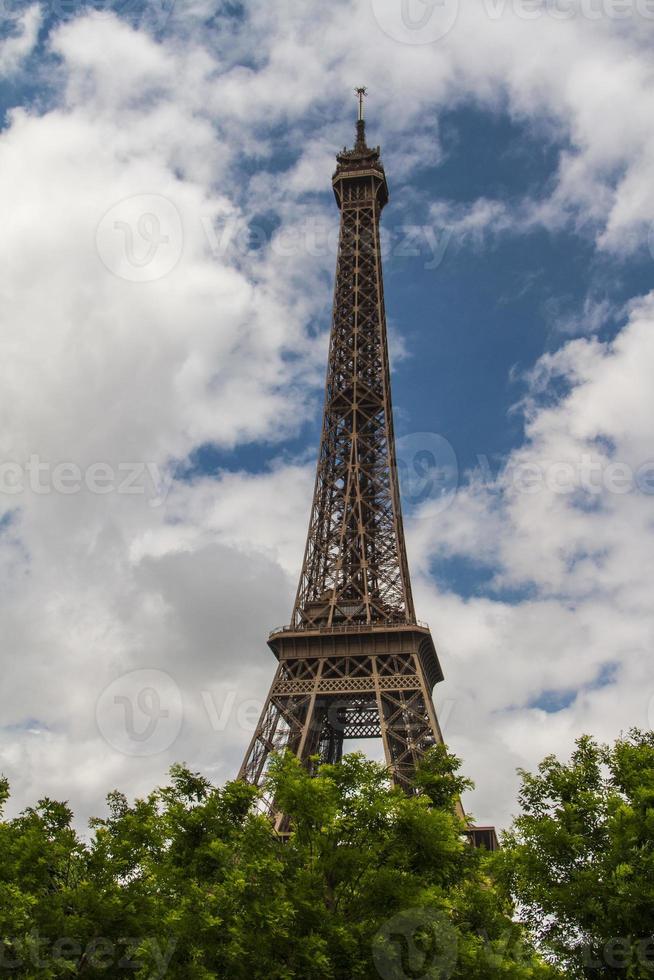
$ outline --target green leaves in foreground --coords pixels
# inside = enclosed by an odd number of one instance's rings
[[[16,819],[0,822],[0,921],[3,939],[2,975],[39,978],[68,976],[246,980],[285,978],[459,978],[467,980],[546,978],[558,975],[532,952],[521,926],[514,922],[506,889],[495,884],[490,857],[469,848],[453,806],[466,782],[458,774],[459,763],[441,747],[431,751],[417,780],[418,792],[409,798],[390,785],[383,767],[358,755],[347,756],[339,765],[322,766],[312,778],[290,754],[273,760],[268,787],[291,820],[291,836],[283,842],[254,807],[257,791],[238,781],[219,788],[181,766],[172,768],[170,784],[131,804],[117,791],[108,796],[108,816],[92,822],[92,838],[84,843],[72,829],[70,810],[46,799]]]
[[[540,945],[566,967],[566,976],[601,978],[654,978],[654,733],[635,730],[609,748],[586,736],[579,739],[571,761],[566,766],[551,755],[542,762],[536,774],[523,772],[520,798],[523,814],[516,820],[512,832],[504,837],[504,848],[497,859],[498,870],[520,906],[521,915]]]

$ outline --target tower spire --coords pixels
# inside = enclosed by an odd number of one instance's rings
[[[364,99],[367,94],[367,89],[363,86],[355,88],[358,99],[358,114],[356,130],[356,137],[355,150],[359,152],[364,151],[366,147],[365,130],[364,105]]]

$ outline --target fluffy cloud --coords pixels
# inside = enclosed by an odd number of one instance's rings
[[[296,0],[280,7],[250,3],[244,9],[254,68],[229,63],[243,54],[238,44],[230,54],[231,34],[211,40],[225,60],[225,69],[212,87],[210,97],[226,119],[286,123],[306,114],[312,105],[325,106],[325,116],[315,126],[330,135],[334,93],[367,80],[374,80],[375,113],[386,136],[385,156],[394,175],[405,174],[426,160],[433,164],[443,152],[438,140],[438,109],[471,103],[494,113],[503,112],[539,136],[561,147],[554,181],[511,208],[518,231],[528,222],[555,229],[567,224],[594,237],[599,248],[626,254],[644,245],[654,214],[652,179],[654,145],[648,134],[654,108],[647,43],[654,31],[654,10],[648,0],[588,2],[584,0],[557,5],[516,0],[449,1],[439,6],[416,0],[407,6],[392,0],[365,0],[335,3],[318,11]],[[470,202],[472,223],[505,221],[505,202]],[[443,30],[434,32],[440,16]]]
[[[589,730],[609,740],[632,725],[648,728],[654,720],[654,687],[650,676],[654,621],[651,606],[651,583],[654,576],[652,504],[654,469],[651,442],[653,398],[649,381],[654,364],[654,295],[633,306],[627,324],[611,344],[581,338],[540,359],[530,377],[530,397],[524,402],[525,442],[507,460],[497,479],[489,482],[474,474],[435,521],[416,521],[412,528],[413,551],[426,571],[435,558],[465,560],[482,578],[484,595],[465,602],[454,594],[435,594],[425,578],[421,595],[443,642],[447,697],[452,699],[447,736],[476,765],[481,755],[472,747],[482,742],[497,764],[489,776],[488,757],[476,774],[484,803],[483,817],[505,812],[514,788],[505,759],[527,759],[531,766],[547,751],[566,753],[578,732]],[[551,390],[553,379],[563,383],[568,393],[552,402]]]
[[[42,18],[39,4],[33,4],[15,15],[4,15],[0,19],[2,33],[7,35],[0,39],[0,78],[10,76],[18,71],[35,46]]]
[[[204,110],[203,89],[216,65],[207,54],[160,45],[115,18],[86,17],[61,26],[51,43],[62,64],[59,103],[42,115],[16,108],[0,142],[6,224],[2,247],[6,284],[1,326],[8,345],[1,369],[3,515],[0,530],[0,572],[4,583],[0,622],[7,673],[2,692],[2,764],[15,783],[17,805],[39,791],[70,795],[86,814],[127,765],[127,784],[145,788],[181,750],[178,745],[148,766],[106,746],[94,711],[100,693],[115,677],[144,664],[171,673],[188,703],[187,755],[208,765],[223,759],[225,737],[212,727],[200,693],[218,680],[228,690],[256,689],[254,662],[270,667],[263,640],[274,621],[288,614],[291,590],[274,546],[237,537],[235,519],[206,513],[204,487],[181,480],[165,505],[173,474],[186,469],[193,450],[207,442],[225,447],[256,439],[275,443],[298,429],[324,354],[324,341],[309,338],[304,326],[322,309],[329,292],[318,272],[306,277],[313,287],[288,300],[285,294],[298,270],[268,243],[257,253],[222,247],[219,229],[246,226],[251,214],[225,179],[232,155]],[[253,500],[246,475],[211,481],[224,516],[236,500],[255,530],[268,484],[262,479]],[[280,504],[296,501],[302,470],[271,475]],[[231,772],[247,735],[235,730]]]

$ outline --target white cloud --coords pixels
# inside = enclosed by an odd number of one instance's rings
[[[8,34],[0,40],[0,78],[6,78],[16,73],[32,51],[36,43],[42,19],[40,4],[35,3],[25,9],[15,16],[3,15],[0,19],[0,28]]]
[[[278,536],[268,544],[262,494],[271,489],[285,507],[296,500],[301,470],[278,470],[252,492],[248,476],[210,481],[210,488],[179,482],[166,507],[154,482],[206,441],[225,448],[250,439],[276,442],[300,426],[324,355],[323,339],[310,340],[304,325],[324,307],[320,279],[290,302],[285,294],[299,269],[266,244],[258,253],[222,254],[206,231],[213,221],[247,223],[252,214],[232,194],[225,174],[233,155],[204,111],[204,88],[215,66],[209,56],[166,47],[110,17],[66,23],[53,38],[66,86],[61,104],[40,115],[16,109],[0,141],[3,184],[5,294],[1,316],[6,348],[0,371],[3,430],[0,439],[4,485],[0,568],[4,583],[0,622],[7,667],[2,692],[1,763],[16,784],[16,806],[45,791],[69,796],[83,815],[100,806],[103,793],[114,781],[145,789],[180,754],[232,774],[248,737],[230,718],[230,735],[212,729],[200,695],[212,685],[257,693],[256,678],[269,675],[272,659],[263,642],[269,628],[289,613],[291,589],[278,557],[286,550]],[[96,728],[95,706],[102,689],[119,674],[146,665],[171,672],[187,703],[184,742],[163,756],[137,763],[110,751]],[[105,495],[87,488],[97,463],[110,468],[114,490]],[[137,494],[116,492],[128,464],[152,467],[138,476]],[[143,266],[154,240],[154,251],[173,248],[174,267],[159,279],[158,255]],[[52,485],[62,464],[82,489],[62,494]],[[115,71],[120,52],[128,52],[123,71]],[[141,270],[155,274],[152,281],[137,281]]]
[[[546,750],[567,754],[576,735],[586,730],[610,740],[631,726],[650,727],[654,720],[651,663],[654,624],[650,589],[654,574],[654,524],[652,518],[654,459],[651,443],[651,422],[654,405],[650,379],[654,364],[654,294],[633,306],[629,321],[612,344],[579,338],[541,359],[532,375],[532,399],[526,402],[526,440],[510,456],[497,481],[489,486],[474,478],[460,489],[449,508],[432,521],[416,521],[410,530],[413,548],[424,568],[438,558],[461,558],[486,571],[492,582],[489,596],[510,590],[525,597],[512,603],[487,597],[463,601],[453,594],[436,594],[425,581],[421,586],[422,609],[427,608],[442,644],[447,696],[456,699],[447,735],[478,771],[485,818],[506,813],[515,789],[501,756],[534,765]],[[551,715],[536,704],[547,691],[570,693],[572,703]],[[569,392],[552,403],[549,386],[554,377],[565,380]],[[497,783],[487,770],[488,743],[501,769]]]
[[[385,157],[392,175],[406,175],[415,166],[436,164],[443,152],[438,139],[437,111],[469,102],[492,112],[505,112],[539,138],[561,143],[557,174],[551,185],[521,203],[515,214],[518,231],[526,221],[555,229],[566,223],[595,237],[598,247],[624,254],[644,245],[654,214],[651,174],[654,167],[653,144],[648,135],[654,106],[650,77],[648,40],[654,31],[654,21],[646,3],[633,1],[622,18],[614,15],[618,4],[604,3],[605,14],[595,16],[590,4],[571,5],[572,16],[558,17],[545,2],[535,16],[526,16],[520,0],[497,4],[461,0],[453,27],[439,41],[429,44],[402,43],[407,30],[391,30],[403,10],[394,0],[363,0],[317,9],[295,2],[276,7],[247,4],[245,28],[256,56],[256,69],[235,66],[216,79],[211,91],[212,102],[229,118],[283,123],[305,115],[310,106],[333,106],[334,95],[367,80],[373,93],[374,114],[386,136]],[[485,207],[488,219],[496,221],[506,203],[481,201],[472,206],[476,224]],[[308,161],[316,152],[312,142],[305,147]],[[326,124],[314,112],[317,133]],[[220,36],[213,42],[224,55]]]
[[[509,231],[526,230],[531,226],[527,218],[520,219],[504,202],[479,198],[469,205],[443,201],[434,203],[429,209],[430,219],[438,227],[458,241],[469,242],[477,246],[482,245],[487,236],[498,237]]]

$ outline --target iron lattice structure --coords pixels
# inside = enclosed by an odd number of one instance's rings
[[[431,696],[428,666],[434,667],[434,650],[426,628],[409,626],[401,631],[377,629],[353,634],[345,632],[310,631],[300,638],[289,630],[272,634],[270,642],[280,659],[269,695],[240,773],[240,777],[256,784],[261,783],[270,753],[288,748],[305,760],[317,755],[322,762],[336,762],[341,758],[345,739],[381,738],[394,780],[409,791],[417,762],[427,749],[442,738]]]
[[[302,629],[317,625],[412,623],[415,619],[404,541],[395,456],[379,230],[379,217],[389,195],[378,149],[366,148],[362,124],[354,151],[340,153],[333,183],[341,219],[322,433],[305,556],[292,618],[293,628]]]
[[[361,93],[355,147],[339,153],[332,184],[341,217],[322,434],[305,554],[290,625],[272,633],[268,641],[279,662],[272,686],[240,771],[240,778],[261,785],[270,754],[288,748],[306,761],[313,757],[332,762],[341,758],[345,739],[382,738],[387,765],[396,783],[409,790],[417,762],[442,736],[430,692],[443,676],[430,631],[415,618],[404,539],[395,455],[379,229],[380,215],[388,199],[388,187],[378,148],[367,147]]]

